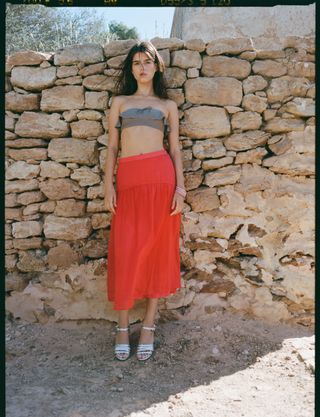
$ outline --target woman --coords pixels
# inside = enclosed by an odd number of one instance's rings
[[[129,310],[137,299],[148,298],[147,308],[141,331],[137,352],[137,359],[144,360],[150,358],[153,352],[154,322],[157,309],[158,298],[167,296],[181,287],[180,273],[179,239],[181,216],[185,194],[182,162],[179,144],[179,121],[177,105],[174,101],[168,99],[163,78],[164,66],[163,60],[151,42],[138,42],[129,51],[122,65],[116,91],[110,108],[108,128],[109,132],[105,174],[105,206],[112,214],[108,248],[107,287],[108,301],[114,301],[114,309],[120,311],[115,344],[115,357],[120,360],[126,360],[130,355],[129,332]],[[121,142],[121,152],[116,177],[116,192],[113,183],[113,175],[119,148]],[[163,148],[163,139],[168,133],[169,153]]]

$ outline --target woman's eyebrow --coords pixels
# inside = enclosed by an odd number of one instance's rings
[[[145,58],[144,61],[151,60],[151,58]],[[141,60],[133,60],[133,62],[140,62]],[[144,60],[142,60],[142,61],[143,61]]]

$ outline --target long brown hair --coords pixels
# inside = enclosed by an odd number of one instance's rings
[[[138,41],[129,51],[126,57],[120,67],[120,73],[117,78],[114,94],[117,95],[131,95],[135,93],[137,89],[137,82],[132,73],[132,62],[134,54],[138,52],[144,52],[158,65],[158,69],[155,73],[153,79],[153,85],[154,93],[160,98],[167,99],[168,95],[166,89],[166,84],[164,78],[164,72],[165,66],[162,57],[151,42],[147,41]]]

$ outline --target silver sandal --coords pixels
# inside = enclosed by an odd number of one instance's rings
[[[137,349],[137,359],[140,361],[144,361],[150,358],[152,355],[154,351],[154,343],[148,344],[143,344],[139,343]],[[155,331],[156,326],[154,323],[153,327],[142,326],[142,329],[150,330],[151,331]]]
[[[123,361],[128,359],[130,355],[130,344],[118,343],[116,344],[115,345],[115,350],[114,348],[115,357],[119,360]],[[125,328],[120,328],[117,324],[116,328],[116,332],[123,331],[128,331],[130,326],[129,324],[129,326]]]

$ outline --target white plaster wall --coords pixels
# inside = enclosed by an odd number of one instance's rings
[[[224,7],[218,8],[202,7],[194,7],[176,8],[171,33],[171,37],[176,37],[185,40],[200,38],[206,42],[221,38],[229,37],[233,38],[242,37],[265,37],[277,40],[280,40],[288,36],[315,36],[315,3],[307,6],[291,6],[255,7]]]

